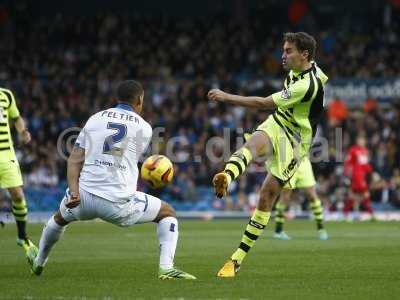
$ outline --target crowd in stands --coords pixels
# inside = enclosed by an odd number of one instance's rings
[[[208,102],[205,95],[210,87],[219,87],[235,93],[267,95],[272,92],[271,79],[283,79],[284,74],[280,65],[282,29],[274,18],[251,18],[245,22],[227,18],[176,18],[161,16],[127,15],[109,13],[83,17],[59,15],[27,19],[30,13],[22,11],[2,23],[0,51],[5,58],[0,67],[0,83],[15,92],[20,111],[26,120],[32,135],[31,144],[24,146],[15,138],[15,145],[27,187],[57,188],[66,178],[66,160],[60,154],[57,141],[61,133],[72,127],[82,127],[90,115],[115,104],[114,91],[117,82],[127,78],[134,78],[143,82],[145,89],[144,118],[155,127],[165,127],[164,140],[158,144],[161,153],[165,153],[168,139],[179,136],[174,146],[176,175],[173,184],[161,192],[166,198],[178,201],[200,201],[203,195],[198,187],[210,187],[212,175],[223,167],[223,162],[214,163],[207,157],[206,145],[211,138],[229,133],[230,152],[237,148],[236,140],[244,132],[251,132],[269,113],[231,107]],[[342,114],[336,114],[328,111],[321,123],[319,135],[329,140],[329,158],[314,164],[320,194],[333,210],[340,209],[347,190],[342,174],[342,162],[336,160],[335,143],[337,128],[342,128],[343,156],[359,132],[367,134],[372,163],[375,171],[371,184],[374,202],[389,202],[400,208],[400,147],[400,106],[395,104],[400,99],[393,99],[390,109],[383,109],[378,105],[350,108],[343,104]],[[319,43],[317,62],[332,79],[343,77],[371,78],[396,76],[399,71],[400,25],[395,22],[389,29],[358,28],[354,31],[345,27],[340,30],[309,31],[316,36]],[[223,203],[212,199],[212,206],[217,209],[250,209],[257,200],[256,193],[265,175],[263,165],[252,165],[246,175],[231,187],[231,202]],[[224,147],[214,146],[210,152],[218,156],[224,154]],[[336,106],[340,100],[326,99]]]

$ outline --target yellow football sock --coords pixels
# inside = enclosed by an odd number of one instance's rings
[[[317,225],[317,229],[323,229],[323,217],[324,219],[323,213],[323,209],[321,201],[318,198],[311,202],[311,209],[313,213]]]
[[[12,212],[15,218],[17,225],[18,232],[18,236],[21,240],[22,239],[26,238],[26,227],[28,208],[25,199],[21,198],[20,201],[12,201]]]
[[[244,172],[248,165],[251,161],[252,159],[252,155],[249,149],[245,147],[243,147],[238,150],[232,155],[227,163],[226,163],[224,171],[228,176],[228,184],[229,184]]]
[[[266,212],[256,209],[253,214],[247,226],[238,249],[235,251],[231,257],[232,260],[236,260],[240,264],[243,260],[252,246],[253,246],[255,242],[262,233],[265,227],[268,223],[270,216],[270,212]]]
[[[286,205],[280,201],[279,201],[276,206],[276,212],[275,221],[276,225],[275,232],[278,233],[282,232],[285,221],[285,217]]]

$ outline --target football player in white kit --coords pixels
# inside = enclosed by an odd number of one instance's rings
[[[160,249],[159,278],[164,279],[176,278],[181,279],[196,279],[194,276],[175,268],[173,263],[178,237],[178,222],[173,208],[168,204],[153,196],[137,191],[138,169],[137,164],[139,159],[149,144],[152,136],[152,128],[140,115],[143,106],[144,92],[141,84],[133,80],[128,80],[120,83],[117,90],[118,102],[117,106],[97,113],[90,117],[78,137],[68,160],[67,169],[68,188],[57,213],[49,219],[43,230],[39,245],[39,251],[33,249],[26,254],[32,272],[37,275],[41,274],[46,263],[51,250],[62,234],[69,223],[79,220],[89,220],[98,218],[116,225],[124,227],[139,223],[156,222]]]

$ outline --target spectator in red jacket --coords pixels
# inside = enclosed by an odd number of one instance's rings
[[[356,144],[350,147],[345,163],[345,175],[350,178],[351,186],[348,199],[346,200],[344,208],[344,213],[347,217],[351,210],[355,210],[358,214],[360,206],[371,215],[373,219],[373,213],[367,179],[368,174],[372,173],[372,167],[369,161],[369,152],[366,146],[366,141],[365,136],[361,135],[357,137]]]

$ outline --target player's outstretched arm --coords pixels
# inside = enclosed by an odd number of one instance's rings
[[[70,155],[67,162],[67,178],[69,190],[69,202],[65,205],[69,208],[77,207],[80,203],[79,190],[79,179],[80,173],[82,169],[85,157],[85,149],[75,146],[74,146]]]
[[[25,144],[29,143],[31,140],[31,136],[26,126],[24,119],[20,116],[18,116],[15,120],[15,127],[20,135],[23,142]]]
[[[251,108],[257,108],[261,109],[272,110],[276,108],[276,106],[271,96],[266,97],[248,96],[244,96],[236,95],[224,92],[218,89],[213,89],[208,92],[208,98],[213,101],[222,102],[240,106]]]

